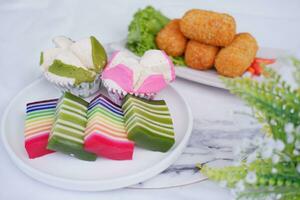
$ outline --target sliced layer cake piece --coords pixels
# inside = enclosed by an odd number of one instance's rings
[[[33,159],[50,153],[55,152],[47,149],[47,145],[49,136],[54,119],[55,108],[57,103],[58,99],[52,99],[50,100],[41,101],[29,103],[26,106],[26,110],[25,129],[24,134],[25,132],[25,148],[28,154],[29,158]]]
[[[123,103],[122,108],[124,112],[125,124],[126,129],[128,133],[128,139],[134,141],[136,145],[150,150],[164,152],[168,151],[173,145],[175,141],[174,134],[172,118],[171,118],[169,110],[164,100],[147,100],[132,96],[133,95],[127,95]]]
[[[96,155],[92,153],[87,152],[83,149],[84,137],[84,132],[87,122],[87,111],[88,103],[79,97],[76,96],[66,91],[59,101],[56,108],[54,123],[48,143],[48,149],[58,151],[75,157],[79,159],[84,160],[92,161],[96,159]]]
[[[134,147],[134,142],[127,139],[127,133],[125,129],[124,122],[123,112],[120,106],[119,106],[103,95],[99,95],[92,100],[89,106],[87,114],[88,120],[87,126],[85,131],[85,135],[84,149],[91,152],[95,153],[100,156],[116,160],[128,160],[132,159]]]

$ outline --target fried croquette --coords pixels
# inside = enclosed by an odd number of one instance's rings
[[[203,44],[194,40],[190,40],[187,45],[185,53],[185,62],[189,67],[200,70],[204,70],[212,68],[215,60],[215,58],[219,49],[218,47],[213,46],[205,44]]]
[[[241,76],[247,69],[251,64],[256,55],[256,54],[258,50],[258,45],[255,39],[251,34],[247,33],[241,33],[236,35],[232,43],[228,46],[222,49],[221,49],[216,58],[215,62],[215,66],[219,74],[229,77],[234,77]]]
[[[180,22],[180,30],[187,38],[192,39],[205,44],[216,46],[228,46],[233,40],[236,33],[236,25],[235,21],[233,17],[227,14],[218,13],[216,12],[197,9],[193,9],[186,12],[182,18]]]
[[[168,55],[173,56],[179,56],[183,55],[184,52],[186,47],[187,42],[187,38],[181,33],[179,26],[180,21],[179,19],[175,19],[171,21],[157,34],[156,39],[156,43],[159,49],[164,50]]]

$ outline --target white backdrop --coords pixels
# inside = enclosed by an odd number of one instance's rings
[[[90,0],[82,1],[76,0],[14,1],[8,1],[0,0],[0,92],[0,108],[1,116],[5,107],[14,95],[28,84],[37,79],[40,75],[38,68],[39,54],[41,50],[51,46],[51,37],[58,35],[66,35],[72,38],[77,39],[91,35],[95,35],[103,43],[121,40],[126,37],[128,24],[133,14],[137,9],[150,4],[159,9],[170,17],[181,17],[185,10],[192,8],[212,9],[216,11],[227,12],[236,17],[238,27],[238,31],[250,31],[257,39],[260,46],[280,48],[292,50],[300,49],[300,1],[295,0],[283,1],[274,0],[270,1],[255,0],[247,1],[242,0],[238,1],[230,0],[226,1],[208,0],[191,0],[187,1],[161,0],[146,1],[136,0],[129,1],[115,0],[104,1]],[[91,193],[66,191],[50,187],[33,180],[25,175],[15,167],[1,145],[0,150],[0,199],[58,199],[121,199],[165,199],[169,198],[176,199],[230,199],[230,193],[211,182],[201,183],[185,187],[162,190],[147,190],[127,189],[105,192],[95,192]],[[189,88],[189,83],[178,79],[175,84],[180,91],[184,91],[186,94],[196,92]],[[198,85],[199,88],[206,89],[206,86]]]

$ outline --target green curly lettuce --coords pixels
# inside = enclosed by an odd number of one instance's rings
[[[133,19],[130,24],[128,30],[129,32],[127,38],[127,45],[126,43],[127,48],[139,56],[143,55],[145,51],[152,49],[157,49],[157,47],[155,43],[155,37],[158,32],[171,20],[165,16],[159,11],[150,6],[147,6],[146,8],[138,10],[134,15]]]
[[[185,64],[184,57],[183,56],[179,56],[173,57],[174,56],[169,56],[171,59],[174,65],[182,67],[186,67],[186,62]]]
[[[138,10],[134,15],[133,19],[130,24],[128,28],[128,33],[126,47],[131,51],[137,55],[142,56],[147,50],[154,49],[158,49],[155,42],[155,38],[157,34],[171,19],[168,18],[159,11],[155,9],[151,6],[147,6],[146,8]],[[183,56],[178,56],[176,57],[170,56],[170,58],[174,64],[174,65],[179,66],[186,66]]]

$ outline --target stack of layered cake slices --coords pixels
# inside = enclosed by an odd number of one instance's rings
[[[133,156],[135,143],[139,147],[154,151],[166,152],[172,147],[175,141],[172,119],[168,108],[164,100],[147,100],[135,97],[131,95],[127,95],[123,102],[122,106],[117,105],[105,96],[101,94],[96,97],[89,103],[79,97],[65,91],[63,96],[59,99],[31,103],[27,104],[27,112],[25,130],[25,146],[30,158],[35,158],[56,151],[67,154],[82,160],[93,161],[97,156],[115,160],[131,160]]]

